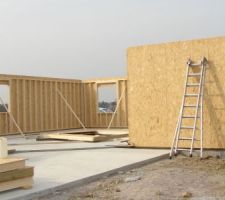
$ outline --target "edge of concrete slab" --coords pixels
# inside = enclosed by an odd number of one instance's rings
[[[161,160],[165,159],[169,157],[169,153],[167,153],[160,156],[152,158],[138,162],[134,163],[124,166],[98,174],[85,178],[71,182],[64,184],[51,188],[44,190],[32,193],[32,194],[25,195],[14,198],[9,199],[12,200],[29,200],[42,197],[48,195],[55,193],[55,192],[74,187],[80,187],[90,183],[93,182],[97,181],[105,177],[108,177],[116,174],[120,171],[128,171],[137,168],[141,167],[148,164],[154,163]]]

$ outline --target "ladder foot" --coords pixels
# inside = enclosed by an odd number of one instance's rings
[[[169,159],[172,159],[172,156],[169,156]]]
[[[191,157],[192,157],[192,154],[188,155]]]

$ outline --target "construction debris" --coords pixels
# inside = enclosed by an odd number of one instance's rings
[[[125,178],[124,182],[126,183],[130,182],[134,182],[142,179],[141,178],[140,176],[136,176],[134,177],[129,177]]]
[[[184,192],[182,195],[183,198],[188,198],[192,197],[192,193],[188,192]]]

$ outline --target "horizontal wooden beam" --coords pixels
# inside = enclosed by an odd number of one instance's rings
[[[52,81],[56,82],[54,81],[61,82],[75,82],[80,83],[81,81],[82,80],[72,79],[59,78],[45,77],[41,77],[31,76],[15,75],[0,74],[0,80],[7,80],[9,81],[13,79],[26,80],[33,80],[48,81]]]
[[[112,78],[107,78],[93,79],[81,81],[84,83],[114,83],[121,80],[125,80],[126,82],[127,78],[128,77],[110,77]]]
[[[0,85],[9,85],[9,80],[0,80]]]

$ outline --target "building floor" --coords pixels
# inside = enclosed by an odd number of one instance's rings
[[[9,156],[28,158],[27,159],[26,165],[30,166],[34,166],[34,183],[33,188],[28,190],[18,189],[13,190],[0,193],[0,199],[8,200],[9,199],[19,198],[23,199],[43,193],[48,193],[53,189],[61,186],[65,186],[76,182],[80,183],[88,178],[106,173],[114,170],[118,170],[123,167],[150,160],[168,154],[169,150],[122,148],[117,147],[116,145],[121,144],[121,139],[116,139],[109,141],[93,143],[83,142],[59,141],[36,141],[36,134],[25,139],[20,136],[9,136],[8,141],[9,147],[17,151]]]

